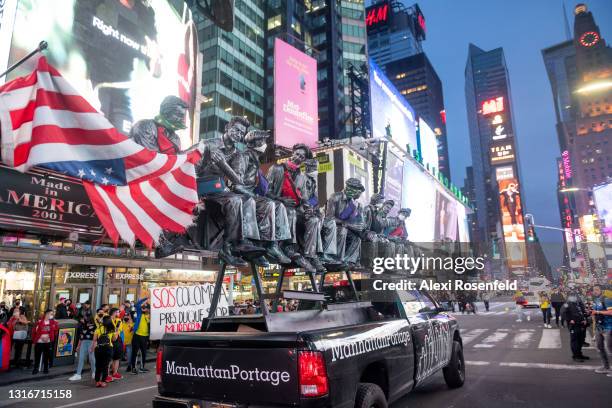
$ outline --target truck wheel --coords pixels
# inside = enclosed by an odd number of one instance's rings
[[[465,378],[465,364],[461,342],[455,340],[453,342],[452,355],[449,364],[443,368],[443,373],[446,384],[450,388],[459,388],[464,384]]]
[[[355,408],[387,408],[387,401],[384,393],[381,388],[377,385],[372,383],[360,383],[356,395],[355,404]]]

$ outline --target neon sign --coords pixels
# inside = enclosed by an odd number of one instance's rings
[[[482,103],[482,115],[486,115],[494,113],[503,112],[504,110],[504,100],[502,96],[495,98],[487,100]]]
[[[386,23],[388,19],[389,15],[389,4],[382,4],[369,8],[366,12],[366,27],[370,28],[377,25],[381,23]]]
[[[572,176],[572,171],[570,158],[568,149],[562,152],[562,158],[564,173],[566,179],[570,179]]]

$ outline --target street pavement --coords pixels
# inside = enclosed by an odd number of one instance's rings
[[[531,317],[530,321],[517,322],[513,304],[509,302],[498,303],[492,302],[490,312],[484,312],[483,304],[478,304],[478,315],[455,314],[459,322],[464,343],[464,352],[466,363],[466,383],[461,389],[450,390],[445,384],[441,373],[436,374],[431,380],[394,404],[391,408],[415,407],[466,408],[503,408],[507,407],[550,408],[595,408],[612,406],[612,378],[592,372],[600,365],[598,354],[593,344],[583,350],[592,359],[584,363],[574,363],[571,359],[568,329],[544,329],[538,308],[527,312]],[[150,407],[152,397],[157,393],[153,363],[148,364],[152,372],[135,376],[129,375],[104,389],[94,388],[88,379],[75,383],[68,382],[66,377],[0,387],[0,407],[54,407],[58,408],[79,407],[93,408],[114,407]],[[72,398],[59,400],[20,400],[10,399],[9,390],[26,390],[55,389],[71,390]]]

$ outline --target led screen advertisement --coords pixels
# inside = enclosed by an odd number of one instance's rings
[[[274,125],[275,144],[290,147],[297,143],[304,143],[310,147],[315,147],[318,140],[318,105],[317,82],[317,65],[316,60],[276,37],[274,45]]]
[[[438,156],[438,151],[437,140],[436,135],[429,125],[421,118],[419,118],[419,146],[422,159],[424,164],[429,164],[430,167],[435,167],[436,169],[439,167]]]
[[[416,117],[413,109],[405,99],[397,90],[375,63],[370,58],[369,62],[370,94],[372,115],[372,133],[374,138],[387,138],[390,136],[401,148],[406,149],[408,144],[411,150],[417,149],[416,122]]]
[[[434,240],[437,242],[448,241],[457,241],[457,208],[459,205],[454,198],[439,186],[436,186],[436,200]]]
[[[188,8],[181,2],[170,2],[166,0],[139,0],[126,2],[114,0],[20,0],[17,7],[8,64],[15,62],[37,47],[41,40],[48,41],[49,47],[45,54],[49,60],[76,89],[95,107],[102,112],[119,131],[125,134],[129,133],[132,124],[138,120],[155,117],[159,111],[159,104],[166,95],[177,95],[190,104],[189,127],[179,132],[182,148],[192,146],[192,120],[195,107],[197,68],[197,34]],[[36,62],[35,57],[11,73],[7,80],[29,73],[34,69]]]
[[[402,208],[411,208],[411,215],[406,221],[406,227],[408,234],[408,238],[413,242],[433,242],[435,237],[436,199],[436,189],[434,185],[435,181],[415,163],[410,160],[406,160],[404,164],[404,172],[402,194]]]
[[[404,164],[401,159],[390,151],[387,151],[387,161],[385,178],[384,193],[386,199],[390,199],[395,201],[396,205],[389,214],[396,215],[399,210],[399,206],[401,205],[402,193],[402,183]]]
[[[600,231],[606,242],[611,243],[612,241],[612,183],[607,183],[607,184],[599,186],[593,188],[593,195],[594,197],[598,215],[600,227]]]
[[[520,268],[527,265],[527,258],[525,244],[525,233],[523,215],[522,201],[519,184],[515,177],[498,180],[498,184],[500,211],[506,251],[506,255],[507,263],[510,268]]]
[[[352,178],[356,178],[361,181],[366,190],[361,195],[358,201],[364,206],[369,204],[373,189],[372,164],[360,155],[349,149],[343,149],[343,167],[344,179]]]

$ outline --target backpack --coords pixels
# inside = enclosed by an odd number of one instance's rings
[[[97,342],[97,346],[100,347],[111,347],[111,340],[109,335],[107,331],[106,330],[98,337]]]

